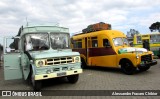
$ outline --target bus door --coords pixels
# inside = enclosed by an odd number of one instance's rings
[[[23,76],[22,77],[22,72],[20,64],[21,59],[20,61],[20,53],[18,47],[19,38],[15,39],[15,38],[8,37],[4,39],[4,76],[5,80],[17,79],[21,79]]]
[[[85,37],[85,53],[86,61],[87,65],[90,65],[89,60],[89,53],[90,41],[90,37],[86,38],[88,37]]]
[[[146,50],[150,50],[150,46],[149,39],[144,39],[142,40],[143,44],[143,48],[148,49]]]

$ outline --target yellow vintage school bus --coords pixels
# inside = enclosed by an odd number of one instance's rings
[[[158,63],[157,62],[156,60],[153,60],[153,53],[150,51],[145,50],[147,49],[142,48],[138,48],[130,47],[125,34],[119,31],[115,30],[98,30],[100,31],[95,31],[87,33],[82,33],[74,35],[71,38],[71,46],[73,49],[73,51],[76,51],[80,53],[82,64],[82,68],[84,68],[87,66],[99,66],[104,67],[121,68],[122,71],[127,74],[133,74],[137,69],[137,68],[141,71],[145,71],[147,70],[152,66]]]
[[[153,50],[154,55],[159,57],[160,59],[160,33],[151,33],[149,34],[142,34],[134,35],[133,41],[133,45],[134,47],[138,47],[142,48],[143,46],[143,42],[146,41],[149,43],[149,47],[152,52]]]

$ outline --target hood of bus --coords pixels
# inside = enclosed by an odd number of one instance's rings
[[[81,55],[77,52],[67,51],[38,51],[34,52],[29,52],[29,53],[33,59],[42,59],[46,58],[57,57],[70,56],[77,56]]]
[[[118,51],[119,54],[126,53],[132,53],[130,52],[134,53],[133,52],[143,53],[148,52],[147,49],[143,48],[129,47],[122,47],[124,48],[119,48]]]

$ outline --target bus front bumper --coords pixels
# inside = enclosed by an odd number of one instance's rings
[[[153,66],[157,64],[157,61],[155,60],[153,60],[150,62],[138,65],[138,67],[142,67],[143,68],[144,67]]]
[[[83,72],[82,69],[77,69],[73,70],[66,71],[62,72],[64,71],[56,73],[44,74],[35,75],[35,80],[41,80],[54,78],[66,76],[72,75],[79,74]]]

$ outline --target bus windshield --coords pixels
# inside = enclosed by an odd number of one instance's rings
[[[159,37],[160,39],[160,34],[153,34],[151,35],[150,36],[150,43],[159,43],[160,41]]]
[[[114,45],[117,46],[121,46],[125,45],[129,46],[129,43],[127,39],[126,38],[118,37],[119,38],[114,38],[113,41]]]
[[[69,39],[69,34],[65,33],[52,33],[50,34],[51,40],[51,47],[54,49],[68,49],[69,47],[69,41],[70,37]]]
[[[49,45],[48,34],[46,33],[40,33],[36,34],[38,33],[34,33],[32,34],[28,34],[24,37],[26,37],[25,42],[27,48],[27,45],[29,45],[31,49],[29,50],[33,51],[44,50],[48,50],[49,49]]]

